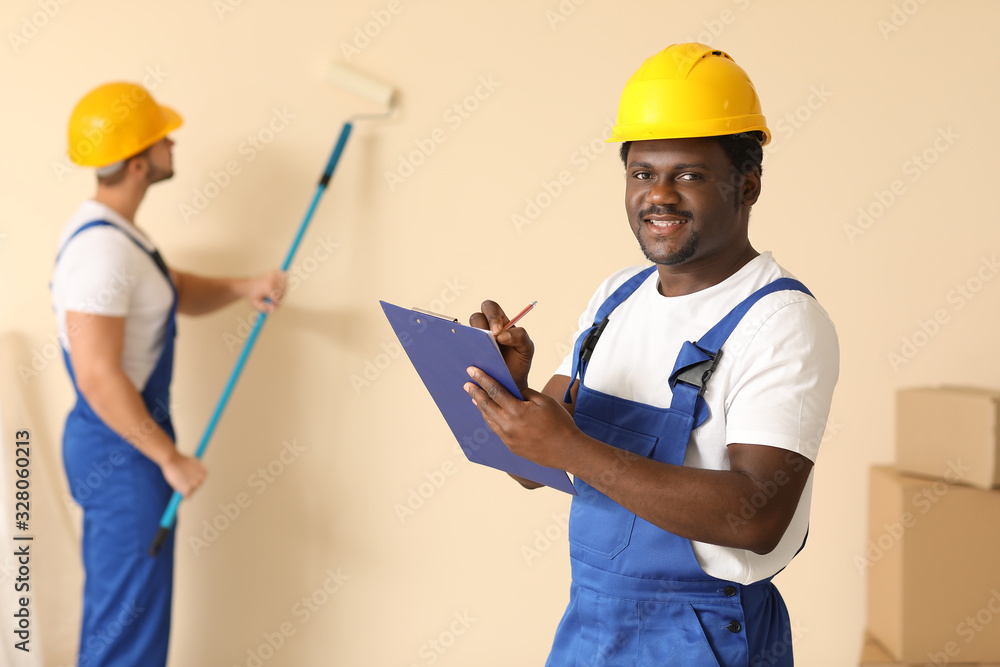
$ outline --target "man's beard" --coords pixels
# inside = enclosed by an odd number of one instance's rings
[[[686,243],[679,249],[674,252],[658,255],[654,255],[644,242],[640,234],[636,234],[641,249],[647,259],[655,264],[660,265],[671,266],[683,263],[689,259],[696,253],[700,240],[696,232],[692,231]]]
[[[174,172],[172,168],[168,170],[162,170],[158,169],[151,169],[147,174],[147,180],[149,184],[156,183],[170,179],[174,176]]]

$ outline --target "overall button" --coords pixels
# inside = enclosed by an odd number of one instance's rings
[[[732,621],[727,627],[730,632],[735,633],[740,632],[742,628],[741,624],[737,621]]]
[[[729,597],[736,595],[737,589],[733,586],[726,586],[723,590],[724,594]]]

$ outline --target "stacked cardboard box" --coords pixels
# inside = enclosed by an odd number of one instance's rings
[[[928,659],[913,663],[896,661],[870,634],[865,637],[858,667],[926,667],[936,664]],[[939,662],[938,665],[949,665],[953,667],[1000,667],[1000,663],[951,663]]]
[[[868,575],[868,639],[862,665],[976,666],[1000,665],[1000,498],[998,466],[1000,447],[1000,393],[970,389],[938,388],[901,390],[897,397],[897,467],[875,466],[870,473],[869,538],[864,556],[856,559],[855,566]]]

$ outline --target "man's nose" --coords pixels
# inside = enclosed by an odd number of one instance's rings
[[[673,181],[665,179],[659,179],[648,187],[645,199],[652,204],[674,204],[679,203],[680,197]]]

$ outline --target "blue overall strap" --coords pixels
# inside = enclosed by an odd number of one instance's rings
[[[610,315],[613,310],[636,291],[649,275],[657,269],[655,265],[641,271],[617,288],[602,304],[596,313],[593,325],[579,336],[574,344],[572,371],[569,384],[564,397],[564,403],[571,403],[571,388],[578,374],[582,375],[599,337],[606,326]]]
[[[100,227],[105,226],[117,229],[145,253],[151,257],[160,271],[167,280],[172,290],[176,293],[176,288],[169,274],[169,270],[161,256],[157,250],[150,251],[146,247],[130,234],[126,232],[119,226],[105,220],[95,220],[84,224],[75,231],[66,241],[58,252],[55,261],[58,262],[66,248],[72,240],[82,232],[93,227]]]
[[[700,426],[708,417],[707,404],[701,399],[708,381],[715,369],[721,356],[721,348],[732,332],[752,306],[764,296],[778,291],[795,290],[812,296],[811,292],[799,281],[788,278],[779,278],[756,291],[741,302],[696,342],[684,341],[669,380],[673,393],[671,407],[695,416],[695,427]]]

